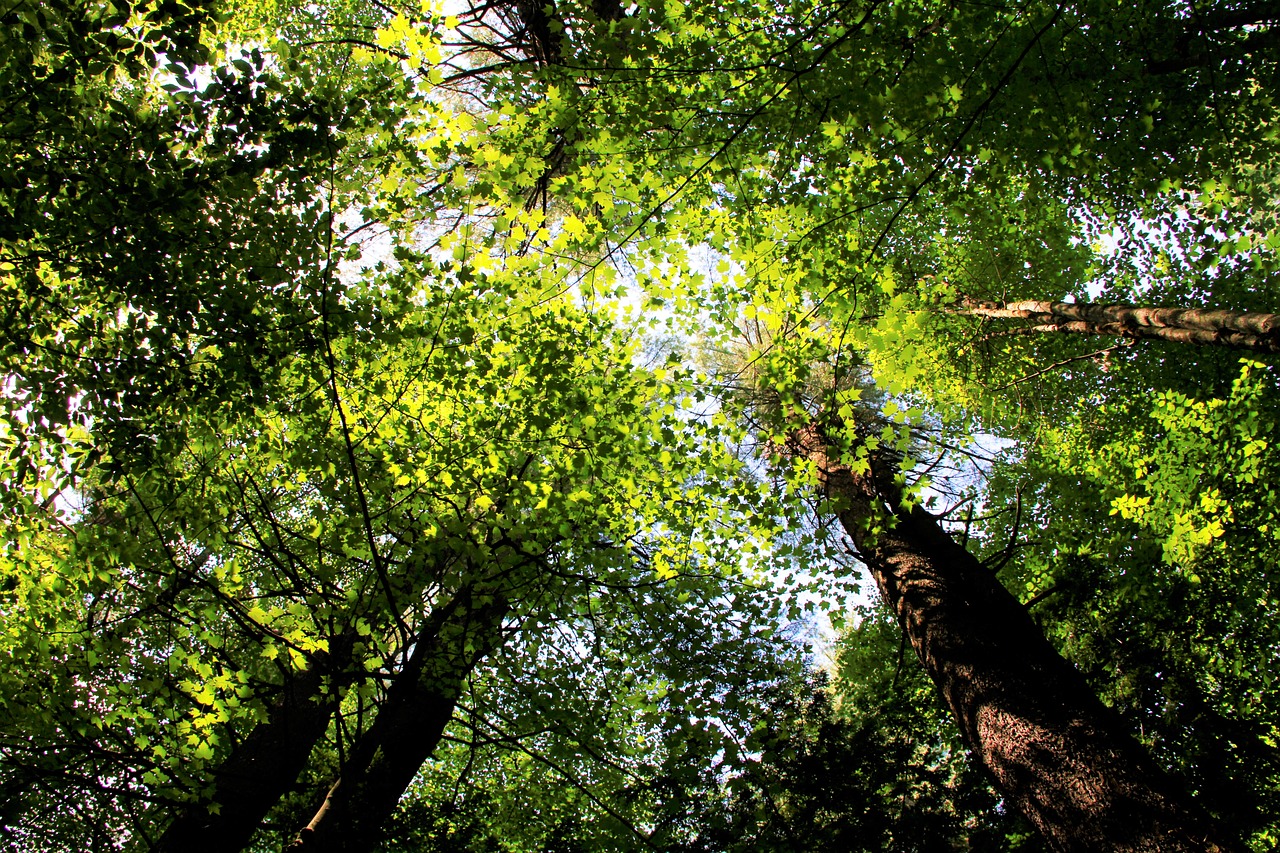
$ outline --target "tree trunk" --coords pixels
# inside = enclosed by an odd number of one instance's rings
[[[329,654],[321,656],[306,670],[292,675],[269,710],[267,719],[255,727],[214,773],[214,794],[187,807],[165,830],[154,849],[176,853],[222,853],[244,849],[270,809],[292,788],[315,746],[327,730],[333,711],[331,704],[321,700],[325,679],[338,679],[349,672],[354,635],[343,635],[331,641]]]
[[[1280,352],[1280,314],[1211,309],[1145,307],[1115,304],[1109,305],[1036,301],[1004,303],[965,299],[951,313],[984,318],[1026,320],[1033,324],[1027,330],[1038,332],[1066,332],[1133,339],[1154,339],[1187,344],[1220,346],[1266,352]]]
[[[1096,698],[1080,674],[1056,652],[1019,602],[923,508],[903,509],[894,466],[877,462],[868,473],[856,474],[842,462],[820,429],[813,425],[790,436],[788,452],[814,462],[822,489],[839,504],[838,516],[926,669],[952,711],[965,741],[987,767],[1004,797],[1033,823],[1055,851],[1221,851],[1233,849],[1181,790],[1125,731],[1119,716]],[[876,519],[888,520],[888,529],[871,532]]]
[[[455,598],[444,610],[440,629],[419,633],[409,661],[397,677],[370,728],[356,740],[344,766],[308,825],[302,829],[289,849],[295,853],[368,851],[375,847],[383,829],[422,764],[431,756],[451,718],[467,676],[479,661],[497,649],[503,641],[502,620],[511,608],[503,596],[469,594]]]

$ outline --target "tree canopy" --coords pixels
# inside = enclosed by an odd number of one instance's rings
[[[1280,293],[1278,7],[1270,1],[953,5],[930,0],[407,3],[392,1],[20,0],[0,15],[0,473],[0,833],[11,850],[1266,850],[1280,842],[1275,450]]]

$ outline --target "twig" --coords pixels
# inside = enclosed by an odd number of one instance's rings
[[[1127,340],[1087,354],[1071,357],[1055,363],[1020,378],[996,387],[992,391],[1001,391],[1013,386],[1030,380],[1076,361],[1091,359],[1105,355],[1119,348],[1132,345],[1132,341]]]

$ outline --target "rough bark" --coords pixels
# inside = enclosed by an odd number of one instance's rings
[[[952,311],[957,314],[992,319],[1026,320],[1031,323],[1030,330],[1038,332],[1059,332],[1118,337],[1136,340],[1154,339],[1187,344],[1228,347],[1266,352],[1280,352],[1280,314],[1215,309],[1148,307],[1114,304],[1071,303],[1036,301],[1001,303],[966,299]]]
[[[918,506],[902,510],[893,465],[877,464],[866,474],[855,474],[833,451],[819,428],[811,427],[792,434],[788,452],[814,462],[823,489],[842,507],[837,513],[924,666],[949,705],[966,743],[987,767],[1008,803],[1020,809],[1056,851],[1219,851],[1232,849],[1190,799],[1125,731],[1119,717],[1098,700],[1080,674],[1056,652],[1022,606],[986,568],[948,535],[935,518]],[[874,519],[889,520],[889,529],[869,532]]]
[[[369,851],[375,847],[388,820],[419,769],[436,748],[452,715],[466,678],[479,661],[497,649],[503,641],[502,622],[510,607],[502,596],[465,593],[434,614],[430,625],[418,634],[411,657],[397,677],[370,728],[356,740],[343,767],[307,826],[303,828],[289,849],[296,853]]]
[[[213,795],[189,806],[168,826],[154,849],[176,853],[209,853],[240,850],[246,847],[270,809],[293,787],[316,743],[323,737],[332,717],[332,705],[321,700],[325,681],[341,680],[349,670],[354,635],[332,639],[329,654],[319,656],[307,670],[293,674],[269,709],[267,719],[254,728],[215,772]]]

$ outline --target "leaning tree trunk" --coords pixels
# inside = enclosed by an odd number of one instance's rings
[[[214,772],[214,793],[187,806],[164,831],[153,849],[167,853],[220,853],[245,849],[271,808],[294,786],[316,743],[323,737],[333,716],[332,702],[325,700],[324,688],[327,683],[334,687],[351,678],[352,649],[357,635],[353,633],[331,639],[329,653],[318,656],[307,669],[291,675],[268,710],[266,719],[257,725]]]
[[[1100,702],[1077,671],[1055,651],[1023,607],[982,564],[949,536],[934,517],[918,506],[903,510],[893,466],[879,464],[863,475],[852,472],[818,427],[812,426],[791,435],[788,451],[815,464],[822,489],[837,503],[839,517],[927,671],[949,705],[965,741],[987,767],[1007,802],[1022,811],[1056,851],[1220,851],[1233,849],[1180,789],[1125,731],[1117,714]],[[887,529],[871,532],[879,518]]]
[[[1179,343],[1228,347],[1263,352],[1280,352],[1280,315],[1261,312],[1248,312],[1220,309],[1145,307],[1131,305],[1026,301],[1003,303],[965,299],[956,307],[947,309],[949,313],[983,318],[1028,321],[1027,332],[1062,332],[1124,338],[1134,340],[1153,339]]]
[[[343,767],[307,826],[303,828],[289,849],[295,853],[349,853],[374,849],[401,797],[424,762],[431,756],[449,723],[466,679],[478,662],[496,650],[503,642],[502,621],[511,608],[503,596],[468,593],[457,597],[441,611],[446,617],[437,631],[419,633],[407,666],[398,674],[370,728],[356,740]]]

